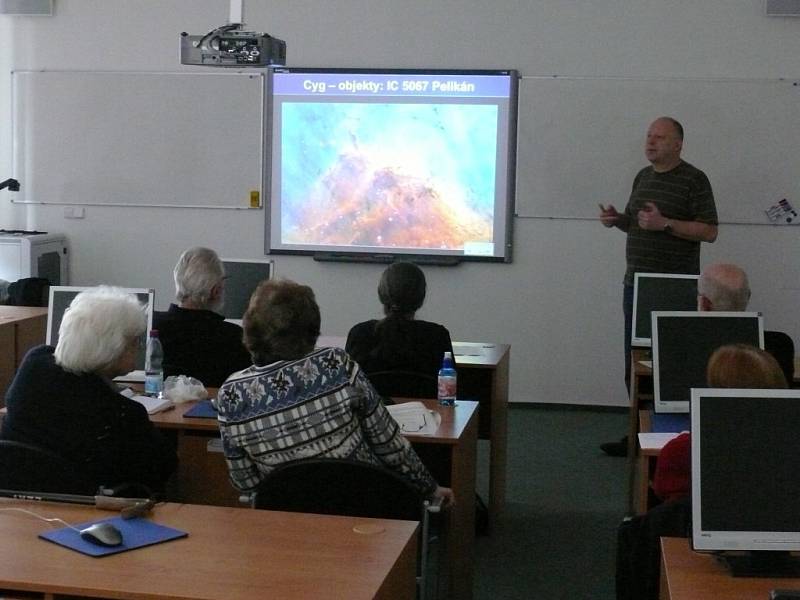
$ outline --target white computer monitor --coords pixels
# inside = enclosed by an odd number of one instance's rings
[[[705,387],[707,363],[712,353],[722,345],[744,343],[764,349],[763,317],[755,312],[652,311],[654,402],[656,412],[675,413],[689,413],[690,389]]]
[[[65,311],[78,293],[94,288],[90,287],[74,286],[51,286],[49,290],[48,315],[46,341],[48,345],[56,346],[58,341],[58,333]],[[122,291],[136,295],[139,302],[145,305],[147,320],[147,331],[152,329],[154,300],[154,290],[146,288],[122,288]],[[136,370],[144,370],[145,365],[146,339],[146,331],[137,356],[136,365]]]
[[[272,260],[222,258],[226,276],[225,287],[225,298],[223,313],[226,319],[237,321],[241,320],[248,306],[251,294],[261,281],[269,279],[273,276],[274,265]]]
[[[800,480],[798,465],[800,453],[800,390],[754,389],[693,389],[691,399],[691,421],[692,541],[694,549],[702,551],[749,551],[748,555],[734,560],[745,561],[742,566],[728,560],[731,568],[763,570],[751,574],[768,574],[764,569],[780,572],[787,567],[796,569],[782,552],[800,550]]]
[[[656,311],[693,311],[697,309],[697,281],[700,275],[655,273],[635,273],[631,336],[631,345],[635,347],[651,347],[651,312]]]

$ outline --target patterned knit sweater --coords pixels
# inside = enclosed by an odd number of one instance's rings
[[[343,458],[384,466],[405,476],[426,497],[434,492],[436,483],[384,407],[379,396],[359,368],[341,348],[323,348],[297,360],[281,361],[265,366],[253,366],[230,376],[220,389],[218,397],[219,421],[224,451],[233,485],[241,491],[251,491],[276,467],[287,462],[310,458]]]

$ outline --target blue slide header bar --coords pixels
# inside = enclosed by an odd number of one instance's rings
[[[283,72],[277,70],[273,73],[272,90],[274,95],[333,97],[376,97],[387,96],[426,97],[443,97],[508,98],[510,94],[511,75],[475,75],[454,73],[434,74],[415,74],[395,73],[383,74],[355,73]]]

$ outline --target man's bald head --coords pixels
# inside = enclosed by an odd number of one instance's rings
[[[701,274],[698,283],[698,309],[702,311],[745,311],[749,302],[751,291],[746,273],[739,267],[733,264],[717,263],[705,268]]]
[[[653,122],[648,129],[646,137],[645,155],[657,172],[666,172],[676,167],[681,161],[680,156],[683,143],[683,127],[678,121],[670,117],[660,117]]]

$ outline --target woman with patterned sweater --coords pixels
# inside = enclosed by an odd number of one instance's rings
[[[437,485],[383,405],[379,396],[359,368],[341,348],[314,349],[320,330],[320,312],[311,288],[286,280],[270,280],[261,283],[254,293],[243,320],[244,342],[252,356],[254,365],[230,376],[220,389],[218,396],[219,421],[224,451],[233,485],[241,491],[253,491],[270,471],[283,463],[311,458],[342,458],[383,466],[404,475],[425,497],[441,497],[445,505],[453,502],[452,490]]]

